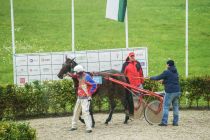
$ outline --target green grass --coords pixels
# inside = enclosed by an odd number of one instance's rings
[[[183,76],[185,75],[185,0],[156,0],[128,0],[129,44],[130,47],[148,47],[149,51],[149,74],[154,75],[159,74],[165,67],[165,61],[170,58],[175,60],[180,74]],[[14,1],[15,23],[16,47],[16,53],[23,53],[46,52],[71,51],[71,0],[20,0]],[[125,48],[125,39],[124,24],[106,19],[105,16],[106,0],[75,0],[75,44],[76,50],[89,50],[117,48]],[[210,69],[210,0],[189,0],[189,76],[209,75]],[[11,46],[11,32],[10,9],[10,2],[5,0],[0,0],[0,83],[4,84],[13,82]]]

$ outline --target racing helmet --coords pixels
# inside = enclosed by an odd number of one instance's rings
[[[84,66],[78,65],[74,67],[74,71],[77,73],[79,73],[85,71],[83,67]]]

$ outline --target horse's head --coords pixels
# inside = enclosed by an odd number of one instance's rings
[[[77,64],[74,60],[76,58],[71,59],[66,57],[66,59],[62,66],[62,69],[61,67],[60,71],[57,76],[61,79],[63,79],[64,74],[67,74],[68,72],[72,73],[74,68]]]

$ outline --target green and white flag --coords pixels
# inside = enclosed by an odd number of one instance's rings
[[[112,19],[115,20],[122,22],[124,22],[125,15],[127,4],[127,0],[107,0],[106,13],[106,18]]]

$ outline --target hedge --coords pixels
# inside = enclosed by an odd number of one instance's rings
[[[24,123],[19,123],[8,121],[2,121],[4,122],[0,122],[0,139],[3,140],[35,140],[36,138],[36,130],[31,128],[29,125],[30,124]]]
[[[199,101],[202,100],[206,102],[208,109],[210,106],[210,76],[204,76],[202,77],[191,77],[186,79],[182,79],[181,85],[183,92],[184,94],[185,92],[185,96],[189,101],[189,109],[192,106],[193,102],[196,102],[197,109],[199,106]]]
[[[59,114],[68,113],[72,112],[76,99],[76,94],[74,93],[73,82],[70,80],[60,80],[58,81],[50,81],[42,83],[36,81],[32,83],[24,85],[22,87],[14,85],[8,85],[0,86],[0,119],[4,118],[13,119],[20,117],[24,118],[24,117],[45,115],[54,114],[58,115]],[[202,77],[193,77],[186,79],[180,77],[180,82],[182,89],[182,95],[181,100],[188,99],[189,101],[188,107],[192,107],[193,103],[196,102],[198,108],[199,104],[200,99],[201,100],[206,102],[206,107],[207,105],[209,109],[210,93],[210,76],[206,76]],[[106,98],[101,99],[97,97],[93,99],[94,110],[99,111],[107,111],[109,108],[108,99]],[[144,88],[154,91],[158,91],[163,90],[163,86],[158,82],[145,80]],[[117,106],[117,109],[123,109],[118,106]],[[120,104],[119,100],[116,104]]]
[[[51,113],[67,112],[67,105],[69,108],[69,112],[72,111],[73,105],[76,99],[76,97],[73,89],[73,85],[72,81],[66,80],[61,80],[59,81],[55,81],[45,82],[41,84],[40,82],[36,81],[30,84],[27,84],[21,87],[20,86],[12,85],[0,86],[0,118],[5,118],[14,119],[12,118],[31,116],[43,115]]]

